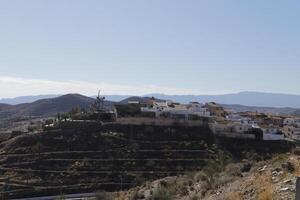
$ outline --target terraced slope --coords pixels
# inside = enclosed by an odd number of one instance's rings
[[[0,187],[6,198],[48,195],[66,193],[92,192],[99,190],[107,190],[112,191],[129,188],[140,184],[146,180],[152,180],[166,176],[182,174],[187,171],[200,170],[214,154],[207,149],[213,142],[213,137],[208,127],[183,127],[171,126],[167,127],[137,126],[110,124],[102,126],[98,124],[89,124],[88,128],[85,124],[77,123],[72,125],[64,126],[60,129],[32,135],[23,135],[4,141],[0,145],[1,150],[0,159]]]

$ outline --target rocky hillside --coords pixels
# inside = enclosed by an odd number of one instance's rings
[[[300,157],[289,153],[276,155],[270,159],[263,161],[258,161],[245,159],[240,162],[235,162],[225,165],[220,165],[213,161],[200,171],[188,173],[182,176],[177,176],[169,177],[146,183],[139,187],[134,188],[128,191],[114,194],[107,194],[117,200],[142,199],[153,200],[157,199],[172,200],[184,200],[188,199],[195,200],[271,200],[291,200],[295,199],[295,195],[296,177],[300,175]]]

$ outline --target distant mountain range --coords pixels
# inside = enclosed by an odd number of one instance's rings
[[[241,93],[218,95],[176,95],[154,94],[148,94],[143,97],[154,97],[159,99],[163,99],[175,101],[181,103],[187,103],[191,101],[206,102],[216,102],[222,104],[228,104],[235,105],[233,104],[241,105],[259,107],[281,107],[300,108],[300,95],[278,94],[273,93],[251,92],[239,92]],[[9,99],[0,99],[0,103],[9,104],[14,105],[24,103],[31,103],[41,99],[54,98],[62,95],[41,95],[39,96],[28,96],[20,97]],[[130,95],[106,95],[106,100],[111,101],[118,102],[130,97]]]
[[[146,96],[153,96],[160,99],[168,99],[182,103],[186,103],[191,101],[206,102],[216,102],[222,104],[234,104],[250,106],[263,107],[283,107],[300,108],[300,95],[278,94],[273,93],[251,92],[242,92],[233,94],[215,95],[174,95],[154,94],[150,94]]]
[[[277,115],[286,115],[299,116],[300,118],[300,109],[298,108],[293,108],[285,107],[281,108],[273,107],[261,107],[251,106],[237,105],[233,105],[221,104],[224,108],[236,111],[237,112],[245,112],[247,111],[265,113],[271,113]]]
[[[153,97],[160,100],[170,100],[182,103],[186,103],[191,101],[208,102],[213,101],[222,104],[225,108],[234,110],[239,112],[246,111],[255,111],[269,113],[300,116],[300,95],[271,94],[267,93],[246,92],[236,94],[220,95],[200,95],[196,96],[190,95],[174,95],[152,94],[142,97],[124,95],[110,95],[106,96],[106,104],[111,105],[115,103],[124,104],[130,101],[139,101],[144,102]],[[69,112],[72,108],[77,107],[85,108],[91,105],[96,99],[92,97],[88,97],[78,94],[69,94],[67,95],[49,95],[21,97],[13,99],[2,99],[0,102],[0,119],[7,118],[12,118],[24,116],[51,116],[55,115],[59,112]],[[22,102],[19,104],[16,102]]]
[[[61,96],[62,95],[38,95],[34,96],[22,96],[14,98],[8,98],[0,99],[0,104],[7,104],[14,105],[26,103],[30,103],[34,102],[38,100],[44,99],[53,98]]]

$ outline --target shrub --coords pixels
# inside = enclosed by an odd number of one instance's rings
[[[194,180],[197,182],[201,182],[202,180],[202,182],[207,180],[208,179],[206,174],[205,173],[201,171],[202,172],[198,172],[194,177]]]
[[[229,164],[228,166],[227,164],[226,170],[227,171],[225,171],[227,175],[232,176],[241,176],[242,174],[241,175],[242,171],[242,166],[237,164]]]
[[[191,195],[189,199],[192,200],[200,200],[201,199],[198,195],[194,194],[192,196]]]

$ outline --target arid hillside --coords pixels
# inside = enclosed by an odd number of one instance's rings
[[[70,94],[62,96],[56,98],[44,99],[36,101],[32,103],[14,105],[0,104],[0,119],[9,118],[14,118],[28,116],[40,116],[38,117],[53,116],[58,113],[69,112],[73,108],[86,108],[93,104],[94,100],[95,99],[91,98],[77,94]]]
[[[226,140],[222,138],[216,138],[206,124],[196,127],[192,127],[176,125],[168,126],[138,125],[127,125],[115,123],[102,124],[95,122],[65,122],[54,130],[31,134],[8,135],[0,140],[0,179],[2,183],[0,188],[6,198],[26,197],[77,193],[94,192],[104,190],[110,192],[130,189],[143,184],[147,181],[151,181],[166,177],[176,177],[188,174],[195,176],[199,172],[206,172],[203,176],[196,176],[200,179],[209,181],[207,187],[201,194],[206,196],[210,191],[214,191],[220,186],[214,186],[225,181],[214,177],[218,173],[228,173],[233,171],[225,170],[231,163],[241,163],[241,172],[237,176],[252,169],[253,163],[269,159],[277,152],[284,152],[289,151],[292,145],[286,142],[268,143],[259,140],[245,141]],[[189,182],[190,185],[198,182]]]

